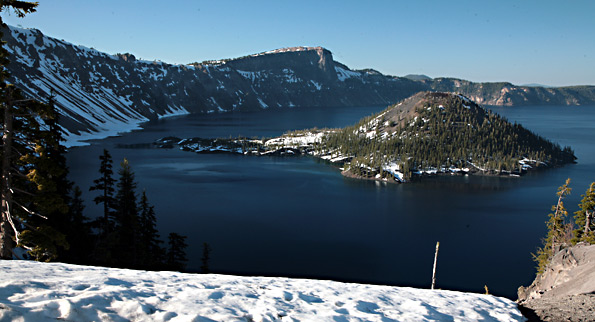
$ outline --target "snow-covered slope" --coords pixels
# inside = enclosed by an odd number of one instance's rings
[[[409,80],[363,71],[352,71],[345,66],[334,61],[331,52],[321,47],[294,47],[271,51],[240,58],[182,65],[174,65],[156,61],[142,61],[129,54],[111,55],[46,36],[38,30],[9,27],[3,30],[11,62],[8,67],[12,75],[12,81],[29,96],[41,100],[47,100],[51,92],[56,98],[56,104],[62,116],[61,123],[73,140],[106,136],[137,127],[140,122],[160,117],[190,113],[206,113],[239,110],[255,110],[271,108],[310,106],[360,106],[389,104],[417,92],[426,85]]]
[[[11,81],[31,97],[45,101],[53,93],[61,116],[61,124],[68,131],[71,145],[80,140],[111,135],[138,127],[138,123],[151,119],[180,114],[269,109],[284,107],[304,107],[389,105],[423,90],[456,91],[473,98],[479,103],[496,105],[559,104],[595,104],[595,86],[552,88],[518,87],[508,83],[474,83],[462,80],[442,78],[416,80],[384,75],[372,69],[353,70],[334,60],[331,51],[321,47],[298,47],[284,48],[238,58],[179,65],[140,60],[130,54],[108,54],[50,37],[35,29],[24,29],[10,26],[2,30],[11,61],[8,68],[12,75]]]
[[[515,303],[507,299],[486,295],[440,290],[432,290],[344,283],[316,280],[260,277],[243,277],[220,275],[200,275],[171,272],[152,272],[24,261],[0,261],[0,321],[51,321],[55,320],[76,321],[417,321],[524,321]]]

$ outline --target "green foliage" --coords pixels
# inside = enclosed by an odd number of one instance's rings
[[[547,235],[543,242],[543,246],[537,250],[536,254],[532,254],[533,258],[537,265],[538,274],[543,273],[546,266],[557,251],[568,246],[570,243],[570,238],[567,233],[570,224],[565,224],[565,219],[568,213],[562,200],[571,193],[570,182],[570,178],[568,178],[564,185],[560,186],[557,193],[558,199],[557,204],[552,206],[552,213],[548,214],[549,219],[546,223],[548,230]]]
[[[563,149],[558,145],[546,140],[517,124],[511,124],[505,119],[472,103],[457,95],[441,93],[427,93],[414,109],[403,111],[404,116],[399,116],[400,105],[394,105],[376,115],[363,119],[357,124],[326,136],[323,143],[328,151],[338,151],[344,155],[351,155],[360,165],[375,168],[391,162],[407,163],[406,171],[415,171],[453,167],[476,167],[491,173],[507,172],[519,172],[519,160],[525,158],[546,162],[550,165],[557,165],[574,161],[574,156],[570,148]],[[366,135],[367,131],[375,128],[376,135]],[[389,119],[384,119],[385,115],[394,115]]]
[[[2,40],[0,47],[0,96],[3,138],[2,147],[2,178],[0,186],[2,201],[2,217],[0,221],[0,257],[8,259],[12,257],[13,238],[21,246],[29,250],[29,255],[35,259],[46,261],[54,259],[69,249],[69,241],[65,234],[71,232],[74,228],[69,216],[69,196],[72,183],[67,179],[68,169],[66,165],[65,148],[60,144],[63,139],[61,129],[58,124],[58,114],[55,109],[52,96],[47,104],[26,98],[22,94],[14,85],[6,83],[10,73],[5,67],[9,62],[7,51]],[[13,11],[19,18],[36,11],[37,2],[6,0],[0,2],[0,12]],[[4,24],[0,16],[0,26]]]
[[[32,227],[24,231],[20,234],[21,242],[18,246],[23,246],[28,245],[29,250],[28,253],[34,260],[48,262],[57,258],[58,256],[58,246],[68,249],[68,244],[66,240],[66,236],[48,225],[45,225],[37,227]]]
[[[595,222],[594,218],[595,210],[595,182],[593,182],[582,196],[583,197],[579,205],[579,210],[575,212],[575,223],[578,227],[573,231],[574,235],[572,242],[574,244],[581,242],[585,242],[591,244],[595,244]]]

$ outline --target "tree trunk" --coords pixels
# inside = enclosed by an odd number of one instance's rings
[[[436,246],[434,262],[433,267],[432,281],[431,285],[431,289],[433,290],[435,286],[436,277],[436,273],[437,259],[439,248],[439,242],[437,242]]]
[[[14,247],[14,240],[13,242],[14,232],[11,218],[12,196],[10,174],[12,152],[13,130],[13,117],[11,108],[10,98],[4,107],[4,124],[2,142],[3,140],[2,171],[2,175],[0,183],[1,196],[2,200],[2,216],[0,224],[0,258],[5,259],[12,259],[12,251]],[[12,95],[9,90],[8,96]]]

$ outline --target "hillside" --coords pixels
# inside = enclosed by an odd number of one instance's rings
[[[330,281],[265,277],[243,277],[209,274],[186,274],[174,272],[153,272],[51,263],[0,260],[0,269],[3,275],[0,281],[0,321],[45,321],[54,320],[77,321],[303,321],[517,321],[524,321],[515,303],[508,299],[487,295],[441,290],[433,290],[358,284],[349,284]]]
[[[73,138],[104,136],[134,127],[140,122],[165,116],[192,113],[205,113],[313,106],[358,106],[385,105],[411,95],[424,88],[423,84],[408,79],[388,76],[369,71],[354,71],[333,60],[332,52],[320,47],[296,47],[262,53],[240,58],[183,65],[174,65],[156,61],[142,61],[129,54],[111,55],[46,36],[37,30],[10,27],[4,30],[4,40],[11,55],[9,69],[12,74],[12,81],[28,95],[41,100],[47,100],[51,92],[56,98],[56,104],[62,116],[61,123]]]
[[[10,61],[8,69],[12,75],[11,81],[32,98],[46,101],[51,94],[55,96],[56,105],[62,117],[60,122],[67,132],[70,146],[88,138],[100,138],[137,128],[141,122],[162,117],[192,113],[205,113],[303,107],[390,105],[418,92],[431,90],[461,93],[479,103],[488,105],[595,104],[595,86],[585,86],[555,88],[521,87],[506,83],[479,83],[447,78],[432,79],[422,75],[409,75],[405,77],[388,76],[372,69],[352,70],[334,59],[330,51],[321,47],[296,47],[279,49],[238,58],[174,65],[158,61],[144,61],[130,54],[108,54],[47,36],[40,31],[9,26],[3,30]]]
[[[183,150],[199,153],[236,153],[250,155],[276,155],[280,156],[309,155],[341,165],[344,176],[395,182],[409,182],[413,177],[440,174],[472,174],[518,176],[535,169],[554,167],[574,162],[576,158],[570,147],[562,147],[535,134],[518,124],[513,124],[459,94],[436,92],[420,92],[374,115],[364,118],[355,125],[341,129],[311,129],[289,132],[279,137],[266,139],[228,138],[189,138],[165,137],[153,143],[158,148],[171,148],[176,146]]]
[[[495,175],[519,175],[530,169],[563,165],[576,160],[570,147],[563,148],[531,132],[518,124],[512,124],[505,119],[487,110],[460,94],[428,92],[422,92],[402,101],[371,117],[365,118],[356,125],[332,133],[323,140],[324,147],[332,153],[350,157],[351,161],[345,167],[345,174],[361,177],[387,178],[405,182],[414,175],[445,173],[477,173]]]
[[[530,286],[519,288],[517,302],[521,304],[524,310],[537,321],[592,321],[595,316],[595,245],[579,244],[560,250],[551,260],[542,274],[538,275]]]

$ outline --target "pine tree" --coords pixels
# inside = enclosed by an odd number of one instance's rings
[[[88,218],[84,214],[85,207],[83,202],[81,189],[76,185],[73,190],[72,196],[69,207],[69,221],[67,224],[66,237],[71,248],[58,258],[64,262],[80,264],[92,264],[96,262],[91,257],[94,246],[95,238],[92,232],[91,225]]]
[[[166,263],[169,268],[173,270],[182,271],[184,270],[187,262],[186,251],[187,245],[185,241],[187,237],[176,233],[170,233],[168,236],[168,244],[167,261]]]
[[[138,252],[139,222],[136,189],[137,185],[135,181],[134,174],[127,159],[123,159],[119,172],[120,178],[117,184],[118,190],[116,196],[118,206],[116,214],[116,226],[115,230],[118,238],[116,249],[113,251],[118,254],[119,265],[126,267],[134,267],[139,264]]]
[[[140,234],[140,254],[142,266],[147,269],[157,269],[164,260],[164,251],[161,246],[162,242],[159,238],[158,231],[156,227],[156,218],[154,208],[154,206],[150,205],[145,191],[143,190],[140,201],[139,236]]]
[[[57,166],[52,151],[59,150],[59,139],[51,132],[55,130],[50,124],[48,130],[48,123],[40,122],[39,118],[51,123],[51,117],[53,106],[24,98],[21,92],[7,81],[9,74],[5,67],[8,63],[8,51],[4,48],[5,42],[0,42],[0,103],[2,110],[0,114],[2,127],[2,162],[0,188],[2,211],[0,222],[0,258],[9,259],[13,257],[15,246],[25,247],[36,260],[51,260],[57,256],[59,246],[68,247],[64,235],[57,230],[55,224],[66,209],[65,194],[59,192],[60,184],[51,180],[52,174],[64,179]],[[0,1],[0,11],[13,11],[19,18],[36,11],[37,2],[15,1]],[[47,202],[55,196],[55,203]],[[0,25],[4,25],[0,16]]]
[[[538,265],[538,274],[543,273],[546,266],[559,249],[567,245],[570,241],[565,234],[569,227],[564,222],[564,221],[568,213],[563,204],[563,199],[571,193],[570,182],[570,178],[568,178],[563,186],[559,187],[557,192],[558,200],[556,205],[552,206],[552,213],[549,214],[549,219],[546,223],[548,228],[548,232],[542,247],[537,250],[537,254],[532,254],[534,259]]]
[[[37,247],[31,254],[37,260],[58,258],[60,253],[68,250],[71,245],[67,238],[64,244],[61,235],[67,236],[73,229],[69,211],[70,193],[73,184],[67,177],[69,172],[66,163],[66,148],[61,144],[64,140],[61,129],[58,125],[58,114],[55,109],[52,96],[49,101],[37,115],[43,121],[28,140],[35,143],[35,152],[21,156],[21,162],[32,165],[27,174],[27,178],[36,188],[30,204],[30,209],[47,217],[47,220],[34,219],[29,221],[27,225],[48,226],[43,230],[45,235],[49,231],[54,231],[51,236],[39,236],[35,230],[29,230],[22,238],[22,244],[29,244],[28,239],[53,239],[55,235],[60,237],[59,248],[52,250]]]
[[[114,196],[115,189],[114,185],[116,181],[113,177],[112,162],[112,158],[108,150],[104,148],[103,153],[99,158],[101,162],[99,171],[100,177],[94,180],[94,185],[88,189],[92,191],[96,190],[101,192],[101,194],[93,199],[96,204],[103,203],[103,217],[99,224],[101,233],[101,237],[105,239],[114,229],[114,215],[116,203]]]
[[[572,240],[573,244],[580,242],[586,242],[590,244],[595,244],[595,220],[594,216],[595,212],[595,182],[593,182],[585,193],[579,205],[580,210],[575,212],[575,223],[578,227],[573,231],[574,237]]]
[[[201,260],[202,263],[201,268],[201,272],[205,274],[210,272],[209,265],[211,249],[210,245],[204,241],[203,246],[203,252]]]

